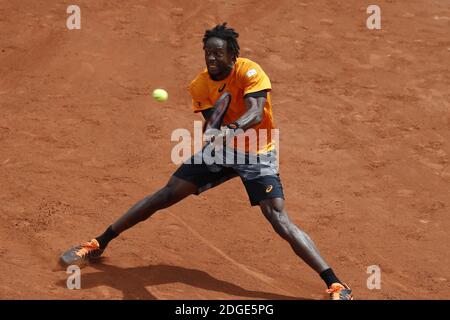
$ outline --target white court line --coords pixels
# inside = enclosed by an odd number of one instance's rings
[[[192,228],[185,222],[180,218],[165,208],[164,211],[168,211],[169,215],[176,219],[200,240],[212,249],[221,256],[240,269],[246,273],[254,277],[268,285],[278,290],[284,294],[291,296],[295,296],[295,295],[273,284],[274,280],[271,278],[261,273],[251,270],[246,266],[238,262],[229,256],[209,241]]]

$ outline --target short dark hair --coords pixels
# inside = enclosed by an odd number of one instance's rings
[[[222,24],[216,25],[215,27],[209,30],[206,30],[203,39],[203,49],[205,49],[206,42],[213,37],[219,38],[227,42],[227,49],[232,53],[234,61],[238,58],[240,50],[239,43],[238,45],[237,39],[239,35],[233,28],[227,27],[227,21]]]

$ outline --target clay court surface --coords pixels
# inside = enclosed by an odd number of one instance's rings
[[[450,1],[375,1],[381,8],[382,30],[367,30],[366,25],[368,1],[141,1],[12,1],[0,0],[0,299],[325,299],[322,280],[295,255],[287,243],[277,236],[258,208],[251,208],[239,178],[198,196],[193,196],[131,229],[109,245],[102,262],[82,269],[81,290],[66,289],[67,272],[57,265],[59,255],[69,247],[96,236],[138,200],[163,186],[177,166],[171,162],[171,132],[179,127],[193,131],[193,121],[202,117],[191,112],[187,85],[204,67],[201,39],[205,29],[227,20],[240,34],[241,56],[258,62],[272,79],[275,120],[281,132],[280,165],[288,212],[295,223],[308,232],[338,276],[351,285],[356,299],[449,299],[450,189]],[[81,9],[81,30],[66,29],[67,5],[76,3]],[[367,267],[373,265],[381,267],[381,290],[367,289]],[[154,101],[150,95],[154,88],[165,88],[171,97],[165,104]]]

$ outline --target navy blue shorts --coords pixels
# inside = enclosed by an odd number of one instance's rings
[[[252,207],[258,205],[263,200],[275,198],[284,198],[283,190],[277,167],[275,167],[274,162],[275,153],[267,154],[260,162],[249,164],[215,164],[209,165],[202,161],[193,162],[198,155],[194,155],[179,167],[174,174],[176,177],[194,184],[198,187],[197,195],[222,183],[231,179],[239,176],[245,187]]]

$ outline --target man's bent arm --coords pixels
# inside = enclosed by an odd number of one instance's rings
[[[262,121],[264,113],[264,106],[266,102],[266,97],[262,96],[257,97],[251,96],[246,96],[244,99],[247,108],[247,112],[243,115],[236,121],[233,123],[239,128],[245,130],[258,124]]]

